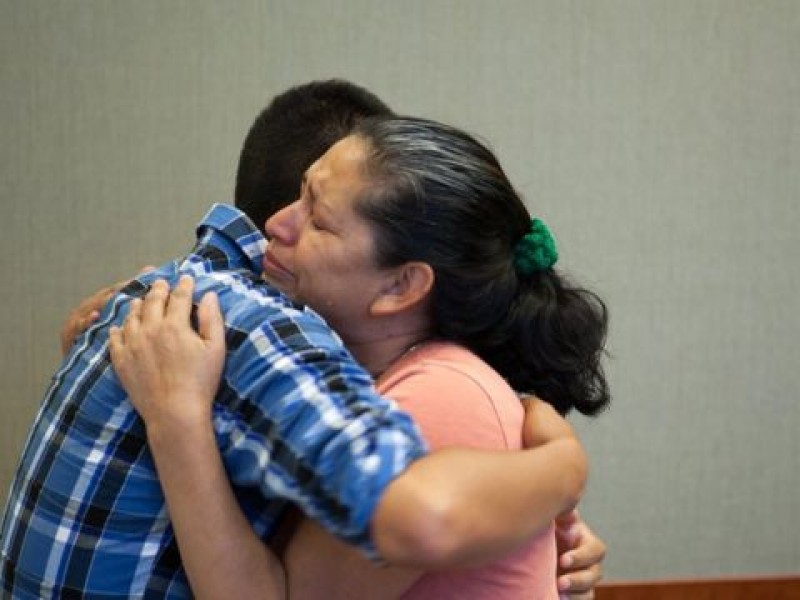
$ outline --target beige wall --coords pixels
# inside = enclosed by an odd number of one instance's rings
[[[593,459],[593,476],[583,512],[610,544],[607,572],[610,579],[795,571],[800,567],[800,447],[800,365],[798,301],[800,294],[800,3],[792,0],[678,0],[488,1],[469,0],[249,2],[243,1],[0,1],[0,191],[4,219],[0,250],[4,291],[0,377],[0,485],[6,488],[39,399],[57,362],[57,329],[68,308],[85,293],[186,248],[194,224],[210,202],[229,199],[238,147],[254,114],[274,92],[313,78],[344,76],[374,89],[397,109],[452,122],[488,138],[532,208],[551,224],[560,241],[563,266],[601,291],[612,309],[609,371],[615,394],[614,409],[594,422],[576,419]]]

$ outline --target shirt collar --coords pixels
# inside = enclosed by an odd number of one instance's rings
[[[196,249],[206,246],[216,247],[224,253],[227,264],[222,266],[229,268],[245,268],[259,275],[262,271],[263,257],[267,242],[262,234],[245,214],[231,205],[215,203],[197,226],[197,244]]]

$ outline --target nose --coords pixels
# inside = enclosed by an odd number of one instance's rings
[[[292,245],[296,242],[302,217],[301,210],[300,201],[298,200],[280,210],[267,220],[265,224],[265,230],[268,237],[286,245]]]

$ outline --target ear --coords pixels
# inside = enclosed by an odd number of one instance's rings
[[[428,297],[435,281],[435,275],[431,266],[423,262],[414,261],[406,263],[393,270],[380,294],[370,305],[369,314],[377,317],[397,314],[415,307]]]

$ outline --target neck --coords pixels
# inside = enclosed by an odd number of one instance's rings
[[[378,377],[413,347],[430,338],[430,332],[426,329],[422,329],[400,333],[383,335],[377,338],[347,343],[347,347],[357,360],[374,378]]]

